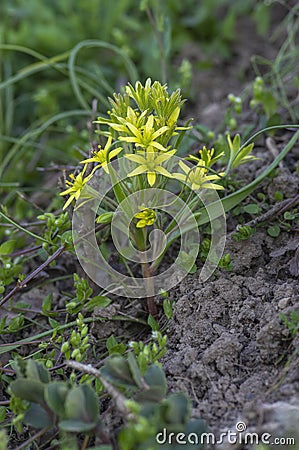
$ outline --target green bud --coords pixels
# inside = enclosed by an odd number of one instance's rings
[[[69,342],[64,342],[61,347],[61,351],[62,353],[66,353],[69,349],[70,348],[69,346]]]

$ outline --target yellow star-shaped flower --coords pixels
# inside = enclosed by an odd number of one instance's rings
[[[180,161],[179,164],[184,173],[175,173],[174,175],[177,179],[187,183],[190,185],[192,190],[197,190],[205,188],[210,189],[223,190],[224,188],[223,186],[210,182],[222,179],[220,178],[222,177],[216,174],[211,175],[207,175],[207,169],[202,167],[197,167],[191,168],[182,161]]]
[[[119,140],[127,142],[134,143],[136,147],[140,147],[146,149],[150,149],[164,151],[168,150],[160,143],[155,140],[169,130],[169,126],[163,126],[155,130],[154,125],[154,116],[150,115],[145,123],[142,127],[138,128],[133,124],[125,120],[126,132],[132,134],[129,136],[119,136]],[[111,127],[116,129],[120,131],[120,127],[124,128],[124,125],[116,127],[112,124],[110,124]]]
[[[165,168],[161,166],[162,163],[170,159],[174,154],[177,150],[173,150],[166,153],[161,154],[154,152],[146,152],[144,157],[139,154],[135,154],[123,155],[128,159],[132,161],[137,163],[139,166],[127,175],[130,177],[135,176],[145,173],[147,174],[147,179],[150,186],[154,185],[156,181],[156,173],[161,174],[169,178],[172,178],[172,176]]]
[[[84,176],[87,167],[87,163],[83,169],[83,171],[79,173],[75,178],[75,174],[70,174],[69,178],[70,176],[71,181],[67,180],[65,185],[69,186],[68,189],[60,193],[61,196],[67,195],[71,195],[70,196],[66,202],[63,207],[63,209],[65,209],[70,205],[73,200],[78,200],[85,184],[91,179],[92,175],[92,174],[89,175],[85,177]]]
[[[95,167],[92,172],[92,175],[98,168],[102,167],[104,169],[106,173],[109,173],[108,168],[107,166],[111,159],[116,156],[122,151],[122,147],[119,147],[110,151],[109,150],[111,146],[112,140],[112,139],[111,135],[108,139],[106,144],[103,150],[99,144],[100,151],[94,152],[94,157],[81,161],[80,163],[84,164],[93,162],[98,163]]]

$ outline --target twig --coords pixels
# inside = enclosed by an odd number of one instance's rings
[[[245,226],[254,227],[259,224],[266,221],[272,220],[275,216],[283,214],[286,211],[290,208],[296,206],[297,203],[299,203],[299,195],[296,195],[294,198],[290,199],[284,200],[273,206],[271,209],[267,211],[263,214],[255,219],[252,220],[245,224]]]
[[[14,450],[20,450],[26,447],[32,442],[36,439],[40,437],[47,432],[50,428],[51,427],[45,427],[23,443]]]
[[[34,278],[46,267],[53,261],[65,250],[66,246],[66,244],[64,244],[51,256],[42,264],[36,269],[32,272],[22,281],[17,283],[17,284],[0,302],[0,307],[4,305],[8,300],[20,290],[23,288]]]

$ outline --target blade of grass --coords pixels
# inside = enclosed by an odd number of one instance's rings
[[[36,234],[23,227],[10,218],[5,214],[1,211],[0,212],[0,216],[2,217],[8,222],[18,229],[30,236],[38,240],[46,243],[51,244],[51,242]]]
[[[92,48],[97,47],[110,50],[120,56],[123,60],[127,70],[131,82],[135,82],[138,78],[137,70],[135,66],[129,57],[119,48],[113,45],[103,41],[97,40],[86,40],[77,44],[72,50],[69,59],[69,70],[70,80],[75,94],[79,102],[84,109],[90,109],[88,104],[83,96],[78,83],[77,78],[75,67],[75,61],[77,57],[79,51],[85,48]]]

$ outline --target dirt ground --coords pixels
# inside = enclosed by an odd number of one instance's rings
[[[299,311],[299,241],[298,226],[290,232],[283,232],[276,238],[270,237],[266,231],[270,224],[264,223],[248,240],[237,242],[228,234],[225,252],[230,253],[234,266],[232,271],[217,271],[212,278],[203,284],[199,282],[198,275],[189,275],[170,295],[176,302],[174,316],[168,327],[168,350],[163,362],[170,388],[175,391],[185,391],[193,400],[193,416],[205,419],[216,436],[228,429],[235,431],[237,422],[244,421],[248,431],[290,437],[298,430],[299,416],[299,334],[293,338],[280,317],[281,312],[289,317],[292,311]],[[251,78],[252,74],[250,55],[257,53],[272,58],[276,51],[275,46],[265,39],[254,37],[247,22],[235,51],[234,64],[212,69],[207,74],[195,73],[198,103],[191,108],[191,114],[212,129],[222,118],[227,102],[227,93],[240,93],[241,85],[237,68]],[[282,191],[285,199],[292,198],[299,194],[298,175],[294,172],[299,158],[299,148],[298,143],[280,166],[278,175],[272,180],[267,180],[257,191],[264,193],[269,201],[273,201],[275,191]],[[273,158],[266,146],[265,140],[261,140],[255,151],[261,160],[244,166],[240,174],[242,180],[253,180]],[[278,147],[292,136],[292,131],[273,137]],[[229,219],[229,228],[237,224]]]

